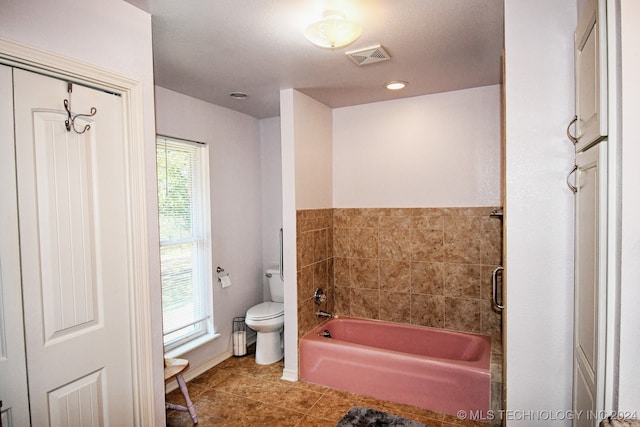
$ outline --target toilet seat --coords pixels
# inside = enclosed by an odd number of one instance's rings
[[[246,314],[246,320],[260,321],[265,320],[273,319],[284,315],[284,304],[282,303],[267,301],[254,306],[249,309]]]

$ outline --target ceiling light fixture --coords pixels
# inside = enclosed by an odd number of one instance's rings
[[[307,39],[316,45],[325,48],[339,48],[350,44],[360,37],[362,33],[362,27],[358,24],[352,21],[347,20],[343,12],[333,10],[326,10],[323,15],[323,19],[311,24],[305,29],[304,34]]]
[[[405,88],[408,84],[408,82],[404,81],[394,80],[396,81],[391,81],[384,84],[385,88],[389,90],[400,90]]]
[[[232,98],[240,100],[248,98],[248,94],[247,94],[243,92],[232,92],[229,94]]]

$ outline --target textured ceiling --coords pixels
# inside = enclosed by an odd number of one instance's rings
[[[279,116],[279,93],[280,89],[295,88],[332,108],[495,84],[501,82],[501,58],[503,43],[503,0],[177,0],[127,0],[152,14],[155,83],[162,87],[260,118]],[[320,17],[325,9],[338,9],[363,26],[363,35],[350,46],[334,50],[318,48],[304,38],[302,32],[307,25]],[[345,52],[370,47],[380,43],[391,56],[392,60],[359,67],[345,56]],[[406,80],[410,85],[400,92],[390,92],[382,87],[389,80]],[[235,91],[245,92],[250,96],[244,100],[233,99],[228,94]]]

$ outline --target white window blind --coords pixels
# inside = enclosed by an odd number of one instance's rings
[[[206,145],[161,137],[157,137],[158,200],[159,208],[163,327],[165,351],[169,350],[212,331],[211,279],[208,169],[207,164],[208,157]]]

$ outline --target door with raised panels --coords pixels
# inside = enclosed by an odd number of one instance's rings
[[[574,360],[573,409],[583,415],[574,419],[574,426],[583,427],[596,427],[599,422],[597,414],[602,414],[604,409],[605,354],[606,334],[606,300],[607,296],[606,281],[606,149],[607,141],[603,141],[586,151],[577,154],[575,218],[575,278],[574,301]]]
[[[576,113],[575,124],[575,133],[576,147],[578,151],[583,149],[607,135],[607,59],[606,24],[606,3],[602,0],[587,0],[582,13],[579,19],[575,34],[575,109]]]
[[[30,411],[33,425],[133,425],[132,343],[130,334],[129,265],[129,248],[127,244],[128,208],[125,195],[126,156],[124,147],[122,102],[118,96],[74,84],[69,94],[67,82],[18,69],[13,70],[15,120],[15,155],[26,356]],[[87,114],[95,107],[98,113],[92,117],[77,117],[74,127],[81,132],[89,124],[90,129],[82,133],[67,129],[64,122],[69,118],[62,103],[68,99],[73,114]]]
[[[0,65],[0,274],[0,398],[2,405],[0,416],[2,426],[30,426],[29,414],[23,328],[22,296],[20,282],[20,265],[15,166],[13,122],[13,102],[12,71],[10,67]]]

